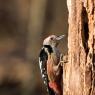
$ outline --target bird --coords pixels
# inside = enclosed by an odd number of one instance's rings
[[[48,36],[48,37],[44,39],[43,44],[43,45],[39,54],[39,65],[41,73],[42,78],[47,89],[49,95],[62,95],[62,89],[60,81],[61,81],[62,77],[63,69],[62,70],[62,65],[60,64],[61,62],[60,63],[61,59],[60,61],[61,54],[57,46],[58,46],[59,43],[61,39],[63,39],[65,35],[58,36],[54,35],[52,35]]]

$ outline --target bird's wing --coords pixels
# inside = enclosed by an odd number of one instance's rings
[[[48,56],[43,47],[41,51],[40,50],[39,61],[39,65],[41,72],[42,77],[44,81],[45,86],[48,82],[47,69],[47,64]]]
[[[39,59],[39,65],[41,72],[42,77],[45,85],[46,85],[48,93],[50,94],[48,95],[55,95],[53,91],[49,86],[49,82],[47,72],[47,63],[48,57],[47,53],[46,53],[44,48],[42,48],[40,52]]]

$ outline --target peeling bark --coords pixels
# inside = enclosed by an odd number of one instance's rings
[[[95,1],[93,0],[67,0],[67,4],[69,13],[69,17],[68,20],[69,24],[68,41],[68,64],[67,62],[64,66],[63,86],[64,84],[63,93],[65,95],[95,95],[95,19]]]

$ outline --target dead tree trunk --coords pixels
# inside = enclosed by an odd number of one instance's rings
[[[64,67],[63,86],[64,84],[63,93],[65,95],[95,95],[95,0],[67,0],[67,4],[69,13],[69,17],[68,21],[69,25],[68,40],[68,63],[65,64]]]

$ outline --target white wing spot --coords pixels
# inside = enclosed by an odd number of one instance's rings
[[[47,85],[46,81],[44,81],[44,84]]]
[[[41,71],[42,65],[42,60],[41,62],[39,57],[39,66]]]
[[[46,76],[43,74],[42,77],[43,78]]]

